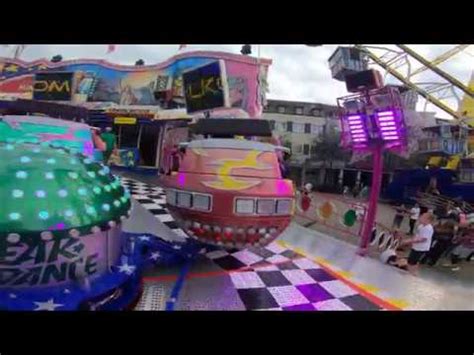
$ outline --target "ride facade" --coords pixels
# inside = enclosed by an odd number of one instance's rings
[[[85,124],[93,116],[101,125],[127,127],[140,124],[139,137],[145,136],[142,128],[168,120],[166,112],[189,107],[190,99],[207,113],[218,111],[222,116],[257,117],[261,113],[266,91],[266,71],[271,61],[219,52],[195,52],[182,54],[156,66],[122,66],[94,60],[83,60],[55,63],[43,60],[30,63],[6,59],[0,60],[0,109],[7,112],[0,120],[0,148],[3,158],[0,164],[1,197],[7,202],[1,206],[0,237],[0,308],[7,310],[115,310],[132,308],[140,296],[142,275],[145,268],[154,265],[168,265],[192,261],[202,248],[203,243],[188,239],[184,242],[167,241],[155,235],[126,233],[122,231],[122,222],[130,216],[131,206],[130,194],[108,167],[93,159],[98,143],[89,125],[76,122],[75,110],[65,110],[67,122],[60,120],[45,102],[64,106],[86,108]],[[277,147],[255,142],[232,142],[220,147],[209,147],[207,142],[191,143],[185,166],[197,177],[205,175],[210,161],[195,155],[196,165],[191,157],[195,150],[212,156],[221,167],[214,181],[204,179],[208,185],[194,186],[190,178],[178,182],[193,195],[174,194],[180,203],[192,195],[195,206],[211,202],[215,208],[222,204],[221,224],[224,235],[228,232],[222,218],[232,219],[232,213],[228,210],[229,190],[242,193],[257,205],[255,198],[265,193],[268,198],[258,204],[259,212],[263,207],[269,217],[261,224],[252,223],[263,219],[248,217],[243,223],[232,225],[237,230],[250,224],[256,229],[256,239],[243,240],[248,243],[274,240],[289,223],[293,207],[291,182],[283,180],[278,169]],[[190,84],[183,78],[189,70],[217,66],[218,72],[208,80]],[[158,154],[165,145],[166,124],[161,126],[160,133],[152,138],[157,154],[149,159],[164,167]],[[236,178],[230,183],[233,168],[248,177]],[[215,200],[207,200],[205,192],[216,188]],[[25,116],[44,111],[53,112],[53,118],[37,115]],[[182,134],[168,145],[182,142],[187,136]],[[138,111],[142,112],[131,118],[121,112]],[[217,102],[213,101],[216,90],[225,99]],[[192,111],[194,117],[204,116],[203,110]],[[207,90],[212,80],[212,90]],[[242,163],[234,164],[240,158]]]

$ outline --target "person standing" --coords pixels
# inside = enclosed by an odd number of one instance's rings
[[[434,231],[433,225],[432,225],[434,217],[431,213],[425,213],[419,217],[419,225],[415,237],[407,240],[403,243],[406,244],[411,245],[411,249],[410,253],[408,257],[408,263],[407,267],[409,272],[414,275],[417,275],[418,267],[419,263],[422,258],[430,249]]]
[[[100,129],[93,127],[91,129],[92,135],[92,139],[94,147],[94,160],[97,161],[103,161],[103,156],[104,152],[106,149],[106,144],[103,140],[100,135]]]
[[[312,190],[313,186],[311,185],[313,184],[307,183],[304,187],[302,192],[301,205],[303,212],[307,212],[309,209],[311,205],[311,198],[310,194]]]
[[[458,232],[458,224],[454,216],[450,216],[444,220],[439,222],[437,226],[434,229],[434,241],[433,246],[421,262],[425,261],[429,266],[434,266],[445,252],[449,250],[453,246],[453,242]]]
[[[392,226],[392,229],[397,228],[398,230],[403,222],[403,221],[405,213],[405,208],[404,203],[396,208],[396,212],[394,218]]]
[[[356,183],[353,188],[352,191],[353,197],[356,198],[358,197],[360,192],[360,188],[359,183]]]
[[[450,267],[452,271],[460,271],[460,262],[463,260],[469,261],[472,257],[474,249],[474,226],[472,223],[468,228],[464,229],[460,237],[455,239],[454,243],[456,246],[452,251],[450,255],[450,262],[443,264],[444,267]]]
[[[349,189],[349,187],[348,186],[344,186],[343,191],[343,195],[344,197],[348,197],[350,192]]]
[[[414,229],[418,219],[420,215],[420,208],[418,204],[417,203],[411,208],[410,213],[410,217],[409,224],[410,228],[409,231],[409,235],[413,235]]]
[[[104,142],[105,142],[106,146],[106,148],[104,152],[104,163],[107,164],[113,152],[116,148],[116,136],[113,132],[112,127],[107,127],[104,133],[102,133],[101,137]]]

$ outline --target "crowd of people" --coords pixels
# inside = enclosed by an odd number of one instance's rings
[[[449,268],[453,271],[459,271],[463,262],[468,262],[473,259],[474,251],[474,214],[466,214],[465,204],[455,206],[451,201],[445,205],[422,213],[419,204],[415,204],[412,208],[408,209],[403,205],[397,206],[392,227],[392,234],[398,241],[396,249],[389,248],[380,255],[382,262],[404,269],[416,275],[420,264],[431,266],[437,265],[444,256],[448,260],[441,265]],[[408,217],[409,230],[405,233],[402,232],[401,228],[406,217]],[[408,250],[408,256],[405,255]]]

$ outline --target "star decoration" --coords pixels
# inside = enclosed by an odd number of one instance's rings
[[[54,303],[54,299],[50,298],[47,302],[33,302],[35,303],[37,307],[35,310],[36,311],[55,311],[56,308],[63,306],[63,304],[56,304]]]
[[[63,293],[64,292],[65,294],[69,294],[72,292],[68,289],[64,289]]]
[[[173,248],[177,250],[181,249],[181,246],[177,245],[174,245]]]
[[[132,275],[135,270],[136,267],[132,265],[129,265],[125,263],[125,264],[119,266],[119,271],[122,272],[126,273],[128,275]]]
[[[12,293],[11,294],[10,292],[9,297],[13,299],[17,298],[17,295],[16,295]]]
[[[146,236],[141,236],[138,238],[142,241],[149,241],[150,239],[150,237]]]
[[[161,255],[159,252],[153,252],[151,255],[150,259],[154,260],[156,261]]]

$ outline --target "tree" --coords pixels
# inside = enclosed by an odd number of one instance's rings
[[[143,59],[140,59],[136,61],[135,65],[138,66],[143,66],[145,63]]]
[[[316,138],[314,142],[314,149],[309,160],[310,161],[322,162],[322,168],[323,183],[326,184],[327,180],[327,175],[326,168],[332,169],[333,163],[335,161],[345,161],[349,159],[349,153],[344,150],[341,145],[341,138],[339,134],[333,130],[329,130],[320,138]]]

